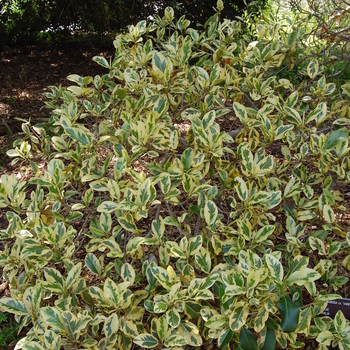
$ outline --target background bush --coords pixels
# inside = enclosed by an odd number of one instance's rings
[[[40,41],[53,41],[64,38],[69,38],[74,31],[102,34],[108,32],[115,32],[124,28],[128,25],[133,24],[154,14],[161,14],[167,6],[173,6],[177,17],[184,15],[192,22],[192,26],[199,24],[203,25],[207,18],[214,14],[216,2],[212,0],[208,1],[200,1],[196,0],[179,2],[170,0],[166,1],[145,1],[135,0],[131,1],[119,0],[77,0],[73,1],[67,0],[56,1],[38,0],[4,0],[0,14],[0,27],[2,46],[7,46],[28,44]],[[246,8],[244,1],[226,1],[223,16],[233,19],[235,15],[241,14]],[[259,6],[263,6],[263,2],[259,1]]]

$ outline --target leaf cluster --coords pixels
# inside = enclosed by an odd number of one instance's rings
[[[95,62],[107,69],[105,75],[92,77],[73,74],[66,78],[74,84],[68,87],[50,87],[46,104],[53,112],[47,124],[23,125],[24,135],[7,154],[29,166],[33,175],[29,181],[21,181],[14,175],[2,175],[0,185],[0,207],[7,212],[8,227],[0,232],[2,240],[10,242],[0,254],[4,278],[11,284],[11,296],[0,300],[0,309],[14,314],[21,327],[32,327],[17,346],[26,349],[131,349],[134,343],[142,348],[188,349],[212,344],[225,349],[251,349],[302,348],[304,339],[315,339],[321,350],[331,344],[345,350],[350,344],[349,323],[340,311],[334,319],[322,315],[329,301],[341,297],[337,292],[349,281],[343,272],[350,269],[350,232],[342,218],[346,211],[346,193],[350,180],[349,132],[350,118],[350,83],[339,83],[326,76],[324,62],[315,55],[307,55],[302,70],[303,84],[280,76],[280,69],[292,72],[291,57],[297,56],[306,35],[299,27],[297,36],[292,26],[283,29],[267,22],[258,24],[247,34],[240,21],[221,20],[222,1],[217,1],[217,13],[208,19],[203,30],[192,29],[184,16],[175,20],[173,8],[167,7],[163,17],[155,16],[150,25],[143,21],[129,27],[127,33],[118,34],[114,40],[115,56],[110,62],[103,57],[94,57]]]

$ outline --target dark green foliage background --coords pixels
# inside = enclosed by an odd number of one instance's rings
[[[173,7],[177,18],[184,15],[190,20],[192,26],[205,23],[206,19],[215,13],[216,0],[185,0],[181,2],[170,0],[163,1],[157,0],[77,0],[73,1],[69,0],[54,1],[50,0],[3,0],[0,15],[0,51],[9,46],[28,44],[43,41],[53,42],[57,40],[68,38],[72,30],[77,29],[84,32],[92,32],[100,35],[104,33],[118,31],[130,24],[135,24],[139,21],[147,18],[153,14],[162,14],[167,6]],[[246,8],[244,0],[225,0],[224,4],[225,8],[222,14],[225,18],[231,19],[243,12]],[[254,3],[262,7],[266,0],[253,1],[247,0],[247,4]]]

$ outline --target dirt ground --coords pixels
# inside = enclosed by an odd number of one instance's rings
[[[49,90],[48,86],[52,85],[59,86],[59,85],[68,86],[72,84],[65,78],[70,74],[78,74],[82,76],[101,74],[107,73],[105,69],[92,61],[93,56],[99,55],[109,58],[115,53],[112,40],[105,41],[97,47],[92,41],[51,45],[32,46],[23,48],[11,49],[0,54],[0,171],[10,160],[6,155],[6,151],[20,130],[21,122],[17,118],[34,121],[41,121],[49,116],[50,110],[43,107],[44,103],[43,93]]]

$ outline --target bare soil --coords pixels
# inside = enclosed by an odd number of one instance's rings
[[[11,161],[6,155],[6,151],[12,141],[18,138],[17,134],[21,129],[21,123],[20,119],[31,120],[33,124],[44,120],[49,117],[50,110],[44,107],[44,98],[43,93],[49,90],[47,86],[68,86],[72,84],[65,78],[70,74],[89,75],[93,76],[107,73],[105,69],[94,62],[92,58],[99,55],[108,58],[114,54],[112,39],[104,42],[98,47],[91,41],[61,44],[55,46],[49,45],[32,46],[23,48],[12,49],[0,54],[0,167],[5,165]]]

